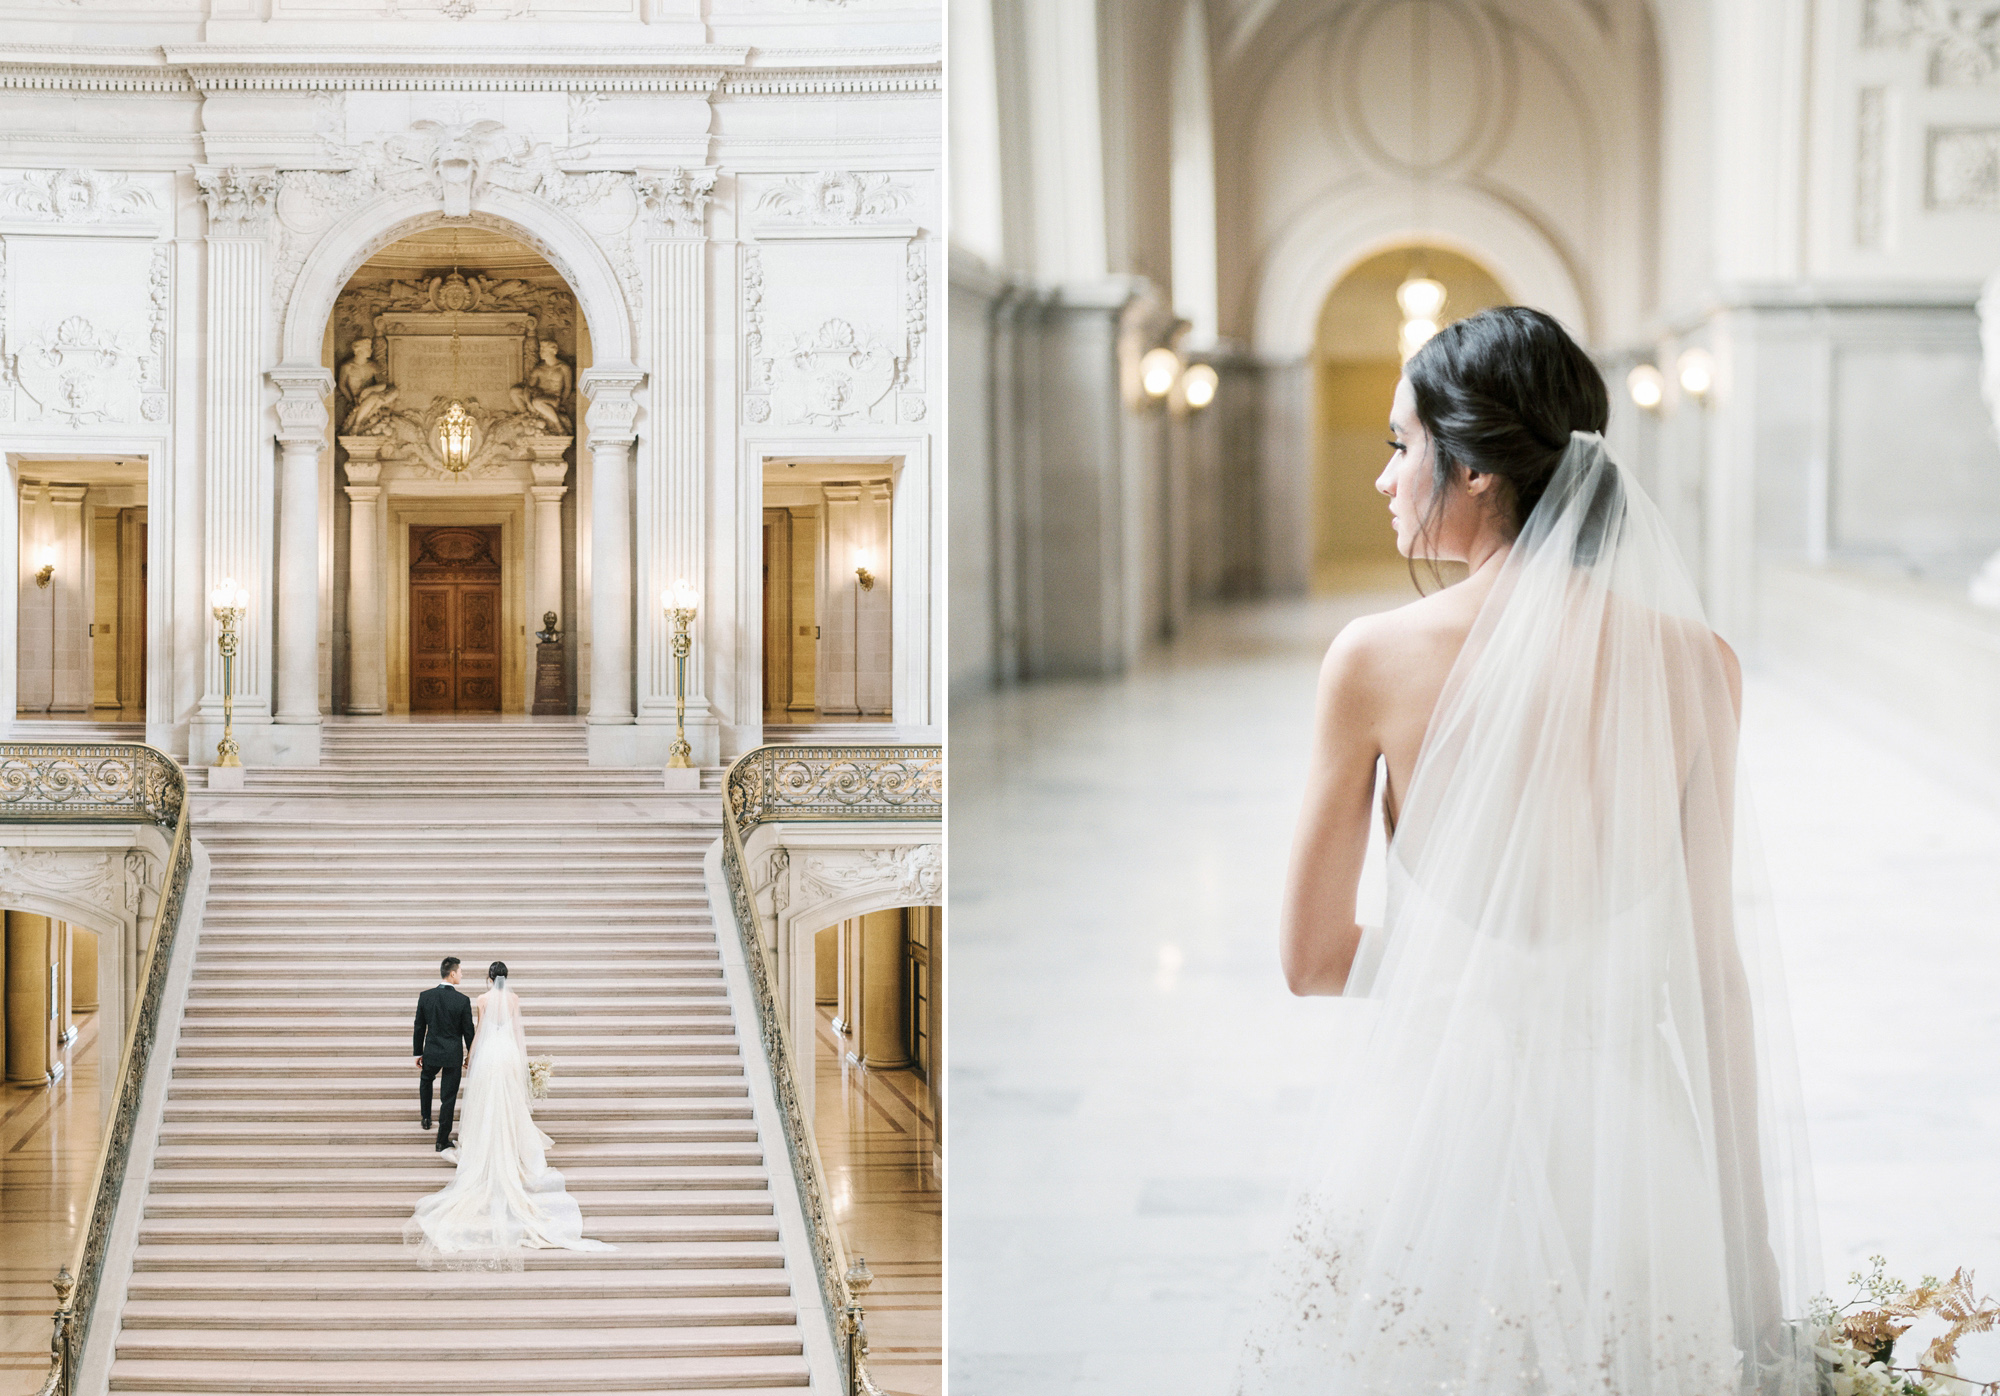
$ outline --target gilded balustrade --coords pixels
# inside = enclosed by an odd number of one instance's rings
[[[815,1267],[824,1303],[837,1324],[842,1383],[846,1396],[880,1396],[866,1366],[867,1342],[860,1299],[872,1278],[863,1260],[849,1263],[833,1220],[815,1135],[800,1102],[796,1073],[812,1067],[794,1057],[776,994],[769,946],[776,936],[760,933],[762,917],[746,875],[744,842],[760,824],[776,822],[942,819],[942,747],[915,745],[847,746],[777,745],[757,748],[739,758],[726,774],[722,862],[736,923],[752,981],[761,1037],[772,1070],[775,1094],[783,1117],[788,1151],[812,1237]]]
[[[161,750],[139,743],[0,742],[0,822],[42,824],[53,822],[145,823],[173,830],[167,866],[153,922],[140,958],[139,985],[118,1069],[116,1098],[100,1149],[85,1225],[71,1265],[63,1267],[53,1281],[58,1300],[51,1339],[51,1367],[39,1396],[70,1396],[84,1347],[102,1275],[107,1239],[128,1165],[144,1080],[150,1063],[172,949],[193,864],[184,775],[176,762]]]

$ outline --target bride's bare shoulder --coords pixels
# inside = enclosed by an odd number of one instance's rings
[[[1440,656],[1455,655],[1471,625],[1472,613],[1448,590],[1422,597],[1399,607],[1358,617],[1346,624],[1330,646],[1322,666],[1322,692],[1328,699],[1343,706],[1394,697],[1407,678],[1432,666]]]

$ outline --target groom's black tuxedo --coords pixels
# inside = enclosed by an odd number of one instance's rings
[[[449,984],[441,983],[421,993],[417,1003],[413,1033],[413,1056],[422,1058],[420,1085],[421,1119],[427,1126],[432,1114],[433,1081],[442,1076],[436,1147],[441,1151],[450,1145],[454,1108],[463,1064],[476,1030],[470,999]]]

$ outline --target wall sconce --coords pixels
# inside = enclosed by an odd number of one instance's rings
[[[1682,353],[1677,360],[1677,373],[1681,389],[1696,400],[1705,402],[1713,386],[1714,378],[1714,361],[1710,352],[1700,348],[1690,348]]]
[[[1159,347],[1147,352],[1140,360],[1141,386],[1148,397],[1155,400],[1165,399],[1181,377],[1182,365],[1179,356],[1171,348]]]
[[[1399,347],[1406,362],[1440,329],[1440,319],[1448,294],[1442,283],[1425,276],[1411,275],[1397,287],[1396,300],[1403,317],[1399,333]]]
[[[1664,399],[1664,376],[1654,364],[1642,363],[1633,368],[1627,376],[1627,388],[1632,401],[1640,408],[1650,411],[1658,410]]]
[[[43,548],[40,555],[42,564],[34,577],[39,588],[46,588],[50,583],[55,571],[56,552],[52,544]]]
[[[1189,409],[1198,411],[1213,403],[1219,385],[1219,376],[1213,367],[1204,363],[1196,363],[1188,367],[1181,377],[1181,391],[1183,400]]]
[[[862,590],[872,590],[875,583],[875,578],[870,568],[872,557],[870,550],[864,548],[856,550],[855,557],[856,563],[855,574]]]

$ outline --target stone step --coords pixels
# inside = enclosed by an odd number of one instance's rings
[[[431,1138],[413,1117],[405,1123],[328,1121],[324,1129],[255,1121],[167,1122],[161,1127],[161,1146],[179,1149],[214,1147],[303,1150],[318,1147],[363,1150],[387,1150],[413,1141],[420,1144]],[[577,1149],[605,1145],[648,1145],[755,1144],[758,1132],[750,1122],[715,1121],[575,1119],[564,1122],[555,1152],[574,1158]]]
[[[180,1245],[141,1243],[135,1253],[134,1272],[270,1271],[295,1274],[376,1272],[410,1268],[411,1252],[399,1242],[301,1244],[297,1243]],[[776,1242],[636,1242],[611,1252],[551,1250],[528,1251],[523,1262],[528,1270],[613,1272],[688,1269],[783,1269],[783,1255]]]
[[[139,1246],[291,1246],[401,1244],[409,1210],[399,1218],[335,1216],[298,1218],[274,1217],[173,1217],[141,1221]],[[620,1246],[641,1243],[669,1244],[778,1242],[776,1222],[770,1217],[724,1215],[699,1217],[591,1215],[585,1228],[590,1237]]]
[[[399,1226],[410,1218],[414,1199],[408,1192],[386,1191],[332,1196],[302,1196],[292,1192],[221,1195],[200,1193],[170,1194],[150,1197],[144,1212],[146,1219],[279,1218],[373,1218],[394,1220]],[[658,1191],[600,1191],[571,1188],[570,1192],[589,1217],[662,1217],[773,1216],[775,1207],[768,1194],[742,1191],[707,1194],[695,1192],[664,1196]]]
[[[122,1315],[126,1330],[287,1330],[411,1332],[432,1334],[516,1328],[527,1311],[538,1324],[578,1331],[666,1327],[795,1327],[797,1316],[794,1305],[751,1296],[662,1294],[643,1298],[508,1300],[491,1298],[445,1297],[446,1291],[416,1307],[405,1301],[378,1299],[335,1299],[319,1302],[262,1301],[253,1293],[226,1303],[162,1299],[129,1299]]]
[[[198,957],[202,983],[190,991],[189,1004],[267,1004],[275,987],[286,1002],[314,1005],[346,999],[371,1008],[391,1004],[413,1008],[415,997],[430,986],[411,987],[413,977],[389,966],[341,984],[334,976],[294,975],[274,987],[266,971],[250,967],[237,972]],[[614,979],[591,978],[575,972],[544,969],[534,972],[534,1003],[539,1010],[566,1011],[572,1003],[653,1009],[679,1004],[691,1011],[713,999],[727,1012],[726,990],[716,975],[677,973],[672,977],[645,975]],[[524,978],[528,972],[525,960],[513,971]]]
[[[448,1164],[418,1149],[403,1162],[363,1167],[344,1162],[288,1169],[282,1176],[249,1165],[191,1166],[153,1176],[152,1191],[161,1194],[227,1194],[233,1197],[369,1193],[398,1188],[409,1201],[448,1182]],[[629,1166],[575,1161],[562,1168],[567,1183],[580,1191],[606,1190],[663,1194],[762,1194],[770,1181],[761,1164],[712,1166],[681,1164],[669,1169],[653,1164]]]
[[[238,1166],[290,1170],[336,1167],[375,1168],[399,1165],[448,1169],[451,1165],[431,1154],[428,1140],[412,1122],[408,1144],[355,1145],[304,1143],[290,1147],[280,1144],[161,1144],[155,1154],[156,1169]],[[762,1165],[765,1159],[753,1136],[750,1143],[602,1143],[585,1146],[558,1139],[547,1155],[552,1166],[566,1172],[572,1164],[587,1162],[597,1166],[709,1167]]]
[[[163,1120],[176,1126],[237,1123],[337,1121],[353,1125],[414,1122],[417,1107],[407,1098],[372,1100],[217,1101],[185,1097],[179,1091],[165,1107]],[[628,1099],[554,1096],[535,1102],[534,1115],[545,1129],[573,1124],[591,1125],[620,1120],[674,1121],[751,1119],[752,1108],[747,1096],[733,1099],[667,1098],[634,1101]]]
[[[183,1079],[224,1080],[293,1084],[302,1096],[310,1097],[327,1075],[337,1072],[359,1083],[390,1082],[416,1090],[413,1056],[374,1056],[355,1052],[350,1057],[301,1055],[275,1060],[269,1056],[250,1057],[222,1048],[195,1060],[178,1057],[172,1071],[176,1089]],[[719,1079],[742,1078],[742,1059],[733,1051],[694,1051],[684,1048],[675,1052],[627,1053],[589,1057],[578,1054],[557,1059],[558,1072],[557,1082],[622,1076],[637,1083],[667,1075],[682,1077],[711,1076]]]
[[[250,1106],[258,1102],[311,1102],[302,1108],[345,1108],[350,1104],[403,1108],[417,1088],[413,1063],[394,1072],[363,1079],[329,1081],[308,1073],[269,1079],[231,1079],[175,1073],[169,1110],[177,1103],[194,1104],[209,1102]],[[550,1099],[537,1103],[536,1110],[561,1109],[571,1095],[585,1102],[631,1099],[696,1102],[747,1099],[749,1089],[739,1070],[732,1076],[667,1075],[618,1077],[567,1071],[559,1061]]]
[[[338,1393],[342,1396],[511,1396],[521,1393],[613,1392],[637,1394],[730,1391],[745,1396],[805,1388],[809,1383],[803,1357],[690,1357],[669,1362],[605,1357],[584,1364],[574,1359],[423,1364],[404,1360],[283,1363],[118,1360],[109,1389],[132,1396],[254,1396],[258,1393]]]
[[[689,1333],[684,1326],[628,1326],[609,1331],[548,1324],[525,1309],[517,1317],[535,1325],[462,1336],[447,1329],[429,1333],[426,1340],[412,1345],[407,1330],[390,1330],[380,1338],[359,1337],[354,1330],[322,1329],[309,1320],[291,1329],[261,1327],[216,1329],[188,1333],[152,1330],[119,1340],[119,1358],[135,1361],[261,1361],[286,1364],[337,1361],[406,1361],[414,1374],[434,1370],[436,1364],[489,1360],[532,1361],[593,1359],[600,1357],[670,1361],[694,1357],[798,1356],[803,1349],[796,1327],[712,1325],[703,1333]]]
[[[426,1272],[408,1265],[406,1252],[400,1268],[378,1272],[353,1272],[299,1279],[263,1272],[218,1270],[134,1275],[127,1301],[198,1303],[225,1317],[229,1306],[251,1303],[392,1303],[411,1307],[443,1301],[480,1303],[505,1312],[517,1303],[653,1303],[697,1298],[732,1300],[787,1297],[790,1285],[782,1271],[692,1266],[656,1272],[551,1272],[530,1267],[520,1272]]]

